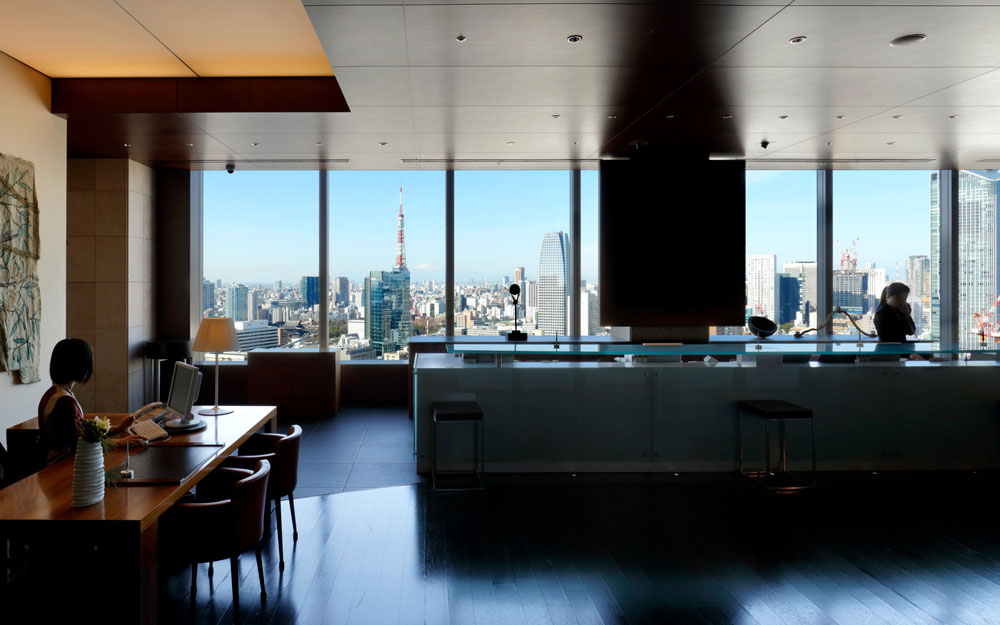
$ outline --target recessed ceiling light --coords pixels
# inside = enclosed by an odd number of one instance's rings
[[[888,44],[893,47],[897,47],[922,42],[928,37],[924,34],[909,34],[894,39]]]
[[[826,142],[826,146],[832,146],[832,142],[828,141]]]
[[[894,141],[890,141],[885,143],[887,144],[885,145],[891,146],[896,144],[896,142]]]
[[[840,120],[845,119],[846,116],[844,115],[838,115],[837,114],[836,119]]]
[[[669,115],[665,115],[665,119],[674,119],[675,117],[675,115],[671,114],[667,114]]]
[[[949,119],[955,119],[959,117],[959,115],[957,114],[951,114],[953,115],[949,115]]]
[[[130,143],[124,143],[123,146],[127,148],[132,147],[132,144]]]
[[[388,145],[388,142],[382,141],[378,143],[379,146],[384,147]]]
[[[188,147],[192,147],[195,145],[192,143],[186,143],[186,146]]]
[[[314,144],[318,147],[325,145],[321,142],[317,142]]]
[[[513,141],[509,141],[505,143],[509,146],[515,145],[515,142]]]
[[[574,141],[573,144],[574,145],[579,145],[579,142],[578,141]]]
[[[788,118],[790,116],[786,115],[780,115],[778,118],[782,120],[784,120]]]
[[[570,43],[577,43],[579,42],[583,39],[582,35],[576,34],[567,37],[567,41]]]
[[[617,117],[617,115],[613,114],[611,114],[606,117],[609,119],[616,119]]]
[[[727,120],[734,118],[732,114],[724,114],[723,116],[722,114],[722,119]]]
[[[891,116],[894,119],[899,119],[903,116],[899,114]]]
[[[795,36],[795,37],[790,38],[789,43],[794,45],[802,43],[808,38],[805,36]]]
[[[455,40],[460,43],[466,42],[467,38],[467,37],[461,34],[457,36],[456,36]]]
[[[256,147],[260,145],[260,143],[258,142],[251,142],[250,145],[252,147]]]
[[[550,116],[554,119],[558,119],[562,116],[558,114],[553,114]]]

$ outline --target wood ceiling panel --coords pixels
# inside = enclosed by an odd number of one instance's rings
[[[501,4],[497,5],[433,6],[406,6],[406,41],[410,66],[556,66],[705,65],[713,61],[775,13],[776,7],[675,6],[640,4],[542,4],[536,5]],[[573,44],[567,42],[567,36],[582,34],[584,40]],[[462,44],[454,39],[460,34],[468,38]]]
[[[693,74],[695,70],[688,68],[552,67],[411,67],[410,71],[413,106],[548,106],[571,105],[594,106],[637,106],[654,103]]]
[[[3,35],[0,39],[0,50],[50,77],[194,76],[190,70],[138,23],[112,2],[80,2],[76,0],[5,0],[1,14]]]
[[[352,108],[357,107],[411,106],[410,81],[410,72],[408,67],[338,67],[334,68],[338,80],[347,101]]]
[[[706,105],[820,107],[856,106],[887,107],[908,103],[927,94],[946,88],[984,73],[983,68],[864,68],[766,67],[714,67],[706,70],[671,99],[668,103],[693,106]]]
[[[717,64],[739,66],[893,67],[995,67],[1000,57],[1000,39],[995,36],[1000,19],[1000,7],[942,7],[932,6],[912,7],[890,6],[873,7],[855,6],[801,6],[797,4],[786,9],[762,26],[722,58]],[[928,34],[928,38],[922,43],[899,47],[888,46],[893,38],[912,33]],[[791,45],[789,39],[801,35],[809,37],[803,44]]]
[[[408,62],[403,7],[399,6],[318,6],[306,8],[329,62],[335,66],[406,66]]]
[[[332,70],[300,0],[241,0],[237,3],[196,0],[116,0],[200,76],[330,76]]]

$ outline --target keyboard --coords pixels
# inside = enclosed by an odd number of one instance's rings
[[[165,437],[169,436],[167,432],[151,419],[135,423],[127,429],[131,434],[143,437],[150,441],[156,440]]]

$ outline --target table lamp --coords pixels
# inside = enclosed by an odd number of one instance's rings
[[[233,413],[232,409],[219,408],[219,352],[238,350],[240,347],[233,320],[227,317],[209,317],[202,320],[192,347],[192,351],[203,352],[215,352],[215,404],[213,408],[205,408],[198,411],[200,415],[219,415]]]

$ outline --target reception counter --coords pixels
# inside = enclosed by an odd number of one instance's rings
[[[812,348],[772,349],[770,358],[758,358],[755,347],[686,346],[619,355],[619,361],[606,361],[611,354],[562,353],[546,361],[537,349],[506,347],[500,350],[465,346],[444,354],[418,354],[415,363],[415,449],[419,472],[429,471],[432,403],[443,400],[476,400],[484,410],[486,429],[485,451],[487,472],[677,472],[734,470],[737,454],[737,401],[752,399],[785,399],[814,411],[819,470],[964,469],[994,468],[1000,465],[1000,371],[995,360],[973,359],[933,345],[917,346],[854,345],[861,357],[818,342]],[[448,458],[466,456],[472,435],[455,432],[440,433],[439,450]],[[789,428],[789,456],[808,434],[808,427],[799,433]],[[947,360],[908,360],[910,352],[943,355]],[[714,351],[718,357],[738,360],[706,364],[702,359]],[[972,354],[976,358],[995,358],[990,354]]]

